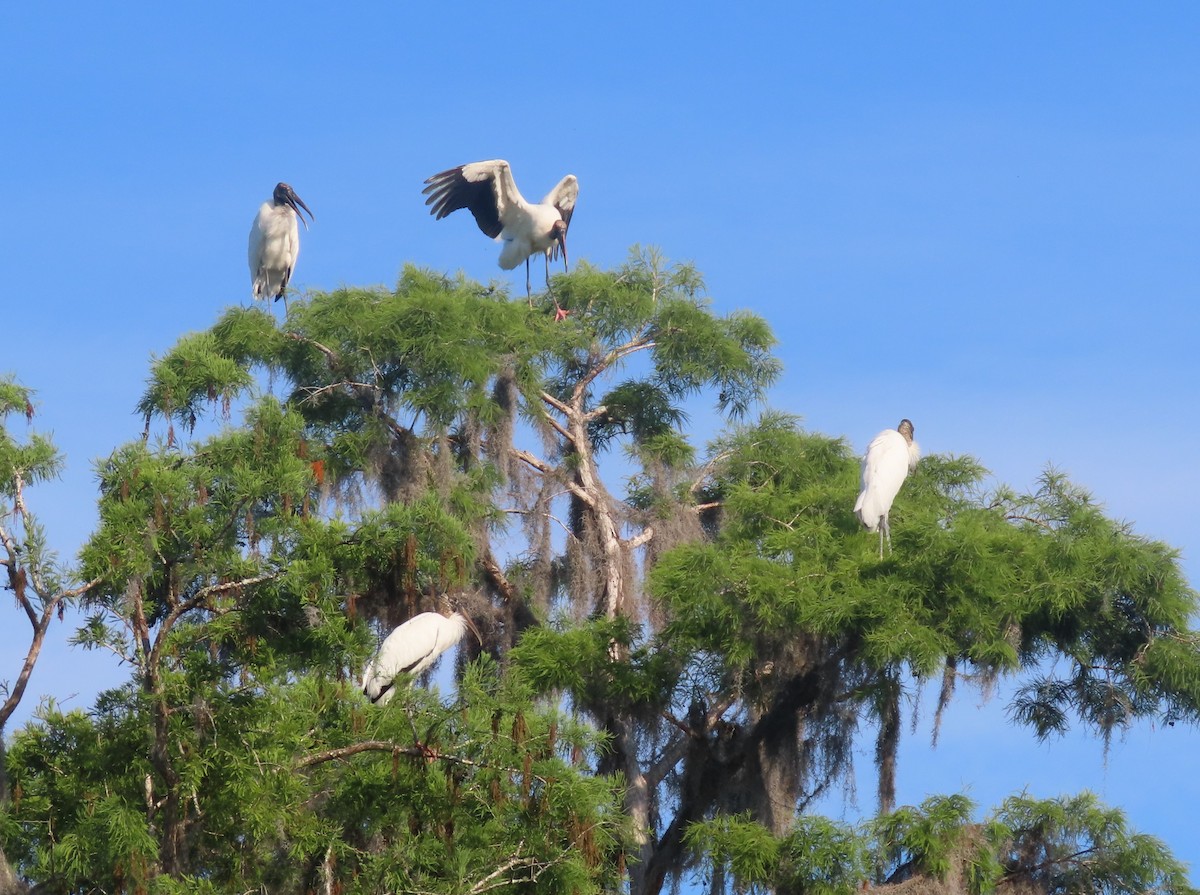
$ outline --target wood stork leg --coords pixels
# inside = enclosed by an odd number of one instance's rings
[[[884,541],[886,540],[889,555],[892,550],[890,535],[890,527],[886,513],[881,519],[880,532],[881,532],[880,545],[880,558],[883,559],[883,549]]]
[[[555,321],[557,322],[566,318],[569,313],[566,309],[562,308],[552,290],[549,281],[550,272],[549,268],[550,262],[550,252],[545,253],[546,277],[546,289],[555,305]]]
[[[527,297],[530,307],[532,307],[531,289],[530,266],[529,257],[526,258],[527,286]]]

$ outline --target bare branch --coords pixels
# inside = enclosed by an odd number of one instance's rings
[[[322,353],[331,364],[339,359],[338,355],[332,350],[315,340],[297,333],[292,332],[286,334],[288,338],[298,342],[309,344]]]
[[[543,475],[550,475],[555,471],[549,464],[525,450],[513,447],[509,449],[515,457]],[[566,488],[573,494],[590,507],[595,507],[595,498],[585,488],[575,483],[567,483]]]
[[[1014,513],[1007,513],[1005,516],[1006,520],[1011,522],[1016,521],[1022,521],[1031,523],[1047,530],[1053,530],[1053,526],[1046,520],[1022,514]]]
[[[507,508],[503,511],[510,514],[523,515],[540,515],[558,524],[570,538],[576,539],[575,533],[561,520],[556,516],[548,512],[536,513],[533,511],[516,508]]]
[[[569,415],[571,412],[571,407],[545,391],[541,391],[540,396],[543,401],[564,415]]]
[[[429,762],[440,761],[475,768],[501,770],[514,774],[523,774],[523,769],[476,761],[439,751],[418,741],[413,746],[403,746],[390,741],[370,740],[313,754],[297,761],[295,766],[298,770],[333,761],[338,761],[368,752],[383,752],[398,756],[401,755],[423,759]],[[541,775],[531,774],[532,778],[544,784],[549,784],[548,780]]]
[[[494,556],[489,545],[477,561],[488,578],[500,593],[506,602],[512,602],[517,595],[516,589],[509,580]]]
[[[624,542],[627,548],[634,549],[648,543],[653,537],[655,532],[652,526],[646,526],[641,532]]]
[[[357,392],[369,392],[377,396],[379,389],[374,384],[342,379],[320,387],[307,387],[300,390],[305,394],[305,401],[310,403],[315,399],[323,394],[345,387]]]
[[[513,455],[519,460],[544,475],[552,474],[553,470],[549,464],[524,449],[514,447],[510,449]]]
[[[670,743],[644,775],[649,786],[657,786],[677,763],[685,757],[691,739],[705,736],[733,703],[733,696],[728,696],[715,703],[705,716],[702,730],[698,730],[666,712],[662,713],[662,717],[682,732],[684,736]]]
[[[689,489],[690,493],[695,493],[709,476],[715,467],[721,462],[730,456],[733,452],[727,450],[719,453],[708,461],[701,470]]]
[[[75,588],[57,593],[44,601],[39,615],[27,591],[27,581],[23,570],[17,565],[10,546],[9,535],[4,531],[5,546],[12,558],[11,565],[7,563],[9,576],[17,600],[26,613],[33,630],[31,641],[17,678],[8,693],[8,697],[0,707],[0,729],[2,729],[21,701],[44,642],[45,636],[53,617],[65,601],[81,595],[99,583],[101,579],[97,578]]]
[[[589,371],[577,382],[573,390],[572,403],[581,409],[582,396],[592,382],[616,362],[629,355],[645,349],[654,347],[655,341],[643,335],[611,350]]]
[[[209,596],[234,590],[239,590],[246,587],[279,577],[279,572],[272,572],[236,581],[231,581],[216,585],[210,585],[199,590],[190,602],[200,601]]]

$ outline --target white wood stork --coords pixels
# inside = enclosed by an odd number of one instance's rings
[[[296,219],[308,227],[299,209],[305,210],[314,221],[313,214],[287,183],[280,182],[276,186],[271,200],[262,204],[252,225],[249,236],[248,255],[253,294],[256,299],[277,298],[283,297],[296,263],[299,251],[299,231]]]
[[[903,419],[897,428],[881,431],[869,444],[862,465],[862,487],[854,507],[855,514],[868,531],[880,531],[880,556],[882,559],[884,539],[891,550],[889,519],[891,505],[908,473],[915,468],[920,457],[919,446],[913,439],[914,427],[909,419]]]
[[[462,165],[436,174],[426,180],[423,194],[428,195],[425,204],[431,207],[430,212],[439,220],[459,209],[469,208],[483,234],[504,243],[497,263],[503,270],[512,270],[525,260],[527,271],[527,295],[531,295],[529,260],[532,254],[545,253],[547,287],[550,261],[561,251],[565,272],[567,268],[566,236],[578,195],[578,179],[569,173],[537,204],[527,202],[516,187],[508,161],[496,159]]]
[[[460,611],[455,611],[446,616],[438,612],[426,612],[415,615],[394,629],[383,641],[376,654],[365,667],[362,684],[364,694],[374,703],[382,705],[390,701],[394,693],[395,679],[402,674],[410,675],[414,679],[435,663],[441,654],[459,642],[468,629],[482,642],[479,632],[468,616]]]

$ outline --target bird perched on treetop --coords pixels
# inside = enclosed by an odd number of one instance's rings
[[[908,419],[903,419],[895,430],[890,429],[880,432],[869,444],[862,465],[862,487],[853,509],[861,522],[871,532],[880,531],[880,556],[882,559],[884,539],[891,550],[889,519],[891,505],[908,473],[916,467],[920,455],[918,444],[913,440],[914,426]]]
[[[316,221],[307,206],[287,183],[280,182],[276,186],[271,200],[262,204],[252,225],[249,237],[248,254],[253,293],[255,299],[278,298],[283,297],[295,266],[299,251],[299,231],[297,219],[308,229],[300,210],[308,212],[310,218]]]
[[[525,260],[527,271],[527,295],[531,295],[529,260],[533,253],[545,253],[547,286],[549,286],[549,261],[561,251],[565,272],[567,268],[566,236],[578,195],[578,179],[573,175],[567,174],[540,203],[533,204],[525,200],[517,188],[507,161],[496,159],[462,165],[433,175],[425,181],[426,205],[431,206],[430,212],[439,220],[461,208],[469,208],[483,234],[504,242],[498,262],[503,270],[512,270]],[[566,315],[560,307],[560,317]]]
[[[468,629],[482,644],[482,639],[477,628],[467,615],[460,611],[452,611],[447,615],[437,612],[423,612],[412,617],[394,629],[384,640],[375,655],[365,667],[362,683],[363,692],[374,703],[382,705],[390,701],[394,693],[394,682],[399,675],[406,674],[415,678],[432,665],[441,654],[459,642]]]

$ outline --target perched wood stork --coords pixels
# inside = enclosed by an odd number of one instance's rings
[[[390,701],[394,693],[395,678],[404,673],[415,678],[435,663],[441,654],[460,641],[468,629],[482,642],[479,632],[468,616],[460,611],[453,611],[447,616],[437,612],[426,612],[415,615],[397,627],[385,638],[376,654],[365,667],[362,684],[364,694],[374,703],[382,705]]]
[[[903,419],[897,428],[882,431],[870,442],[862,463],[862,487],[854,507],[855,514],[868,531],[880,531],[880,556],[882,559],[884,539],[891,550],[889,519],[891,505],[907,475],[916,466],[919,459],[919,445],[913,440],[914,426],[908,419]]]
[[[249,235],[248,256],[254,298],[259,299],[283,297],[296,263],[299,251],[299,233],[297,219],[307,227],[300,210],[305,210],[314,221],[313,214],[287,183],[280,182],[276,186],[271,200],[262,204],[254,221]]]
[[[512,270],[525,260],[527,271],[527,294],[531,294],[529,259],[535,253],[545,253],[547,286],[549,286],[549,261],[561,251],[565,272],[567,268],[566,236],[578,195],[578,179],[569,173],[537,204],[527,202],[516,187],[508,161],[496,159],[462,165],[436,174],[426,180],[423,192],[431,213],[439,220],[459,209],[466,208],[471,211],[481,231],[489,237],[504,242],[498,263],[503,270]]]

